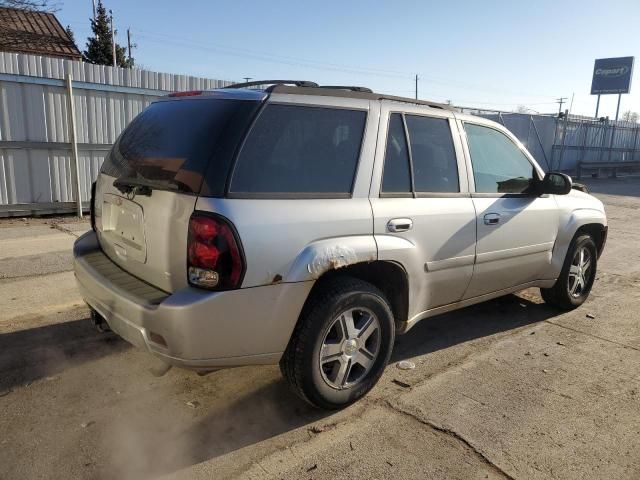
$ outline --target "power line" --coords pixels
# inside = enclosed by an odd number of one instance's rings
[[[138,30],[138,35],[150,41],[164,44],[168,43],[231,56],[236,56],[255,59],[267,62],[278,63],[287,65],[361,75],[406,79],[410,78],[415,80],[415,76],[403,72],[359,66],[320,62],[296,57],[280,55],[241,48],[209,43],[205,45],[192,39],[159,33]],[[510,91],[503,89],[493,89],[455,80],[420,74],[420,81],[451,87],[467,88],[479,91],[491,92],[516,96],[553,98],[552,95]]]

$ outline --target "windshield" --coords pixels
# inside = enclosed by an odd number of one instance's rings
[[[145,181],[156,188],[197,194],[203,191],[210,195],[222,195],[233,152],[240,138],[259,102],[242,100],[209,99],[199,98],[157,102],[152,104],[134,120],[118,139],[104,161],[100,172],[118,178],[122,182],[129,180]],[[206,181],[207,171],[211,172]]]

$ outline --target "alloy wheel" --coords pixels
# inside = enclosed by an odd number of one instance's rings
[[[352,308],[338,315],[330,325],[325,334],[320,352],[319,364],[323,379],[331,387],[340,390],[353,387],[362,381],[373,366],[380,351],[381,339],[380,322],[374,313],[366,309],[360,308]]]

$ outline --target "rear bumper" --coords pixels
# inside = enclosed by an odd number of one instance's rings
[[[285,349],[313,282],[286,283],[222,292],[209,292],[189,287],[168,295],[132,276],[109,260],[100,249],[94,232],[89,232],[78,239],[74,246],[74,269],[80,292],[87,303],[105,318],[111,329],[131,344],[149,351],[168,363],[187,368],[199,370],[245,365],[277,363]],[[159,338],[164,339],[164,346]]]

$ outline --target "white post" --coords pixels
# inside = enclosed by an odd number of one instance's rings
[[[68,121],[69,131],[69,140],[71,147],[72,167],[75,180],[74,184],[73,193],[75,197],[77,210],[77,217],[83,218],[81,191],[81,185],[78,152],[77,147],[75,110],[73,98],[73,91],[71,74],[68,74],[65,81],[67,92]]]

